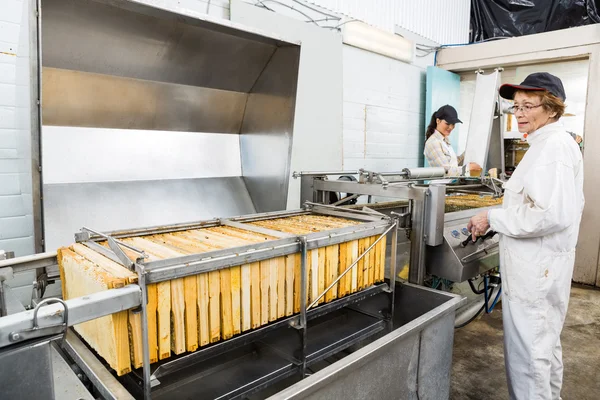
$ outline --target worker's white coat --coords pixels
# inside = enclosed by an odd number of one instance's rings
[[[491,228],[500,233],[500,258],[503,293],[502,305],[503,313],[505,359],[510,399],[528,400],[541,399],[559,399],[562,382],[562,356],[560,337],[568,305],[578,232],[584,203],[583,190],[583,166],[581,153],[575,141],[563,128],[561,123],[552,123],[541,128],[527,137],[530,148],[505,186],[503,208],[491,211],[488,216]]]

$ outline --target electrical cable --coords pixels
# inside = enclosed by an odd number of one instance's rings
[[[321,27],[314,19],[307,14],[300,10],[294,7],[279,1],[275,0],[257,0],[256,4],[255,5],[259,4],[264,6],[267,8],[264,4],[266,2],[275,3],[284,7],[288,8],[301,14],[309,20],[304,22],[311,22],[315,24],[316,26]]]
[[[342,18],[325,12],[312,7],[298,0],[292,0],[292,1],[301,5],[313,11],[320,13],[320,14],[334,18],[338,20],[341,20]]]
[[[348,23],[353,22],[362,22],[362,21],[355,19],[351,19],[346,21],[342,23],[341,23],[335,27],[335,29],[339,29],[342,26]]]
[[[502,288],[500,287],[498,292],[491,306],[488,311],[488,313],[491,313],[496,305],[499,299],[502,292]]]
[[[476,294],[479,295],[484,293],[484,290],[479,289],[475,289],[474,285],[472,281],[473,281],[472,279],[468,279],[468,282],[472,291]]]
[[[470,319],[463,323],[459,325],[455,326],[455,329],[459,329],[464,327],[474,321],[481,313],[484,309],[485,305],[483,305]]]

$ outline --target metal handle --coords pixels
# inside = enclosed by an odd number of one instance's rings
[[[65,301],[58,298],[49,298],[41,301],[35,308],[33,314],[33,324],[32,328],[20,331],[9,333],[9,342],[19,342],[39,337],[58,334],[62,332],[64,341],[68,327],[68,307]],[[38,324],[38,312],[42,305],[49,304],[52,303],[60,303],[64,306],[63,319],[63,323],[40,328]]]
[[[466,256],[461,259],[461,262],[465,263],[466,262],[472,261],[470,258],[484,252],[486,252],[490,249],[498,246],[498,242],[492,244],[474,252]]]
[[[60,303],[64,306],[63,323],[68,326],[68,307],[65,301],[61,299],[57,298],[47,298],[38,303],[34,310],[33,317],[33,328],[35,329],[39,328],[37,319],[39,310],[42,305],[56,303]],[[66,334],[66,328],[65,331]]]

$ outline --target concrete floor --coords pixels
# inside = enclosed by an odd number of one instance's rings
[[[477,320],[463,328],[455,331],[454,357],[452,375],[451,400],[482,400],[509,399],[504,368],[502,319],[502,311],[500,306],[492,314],[484,315]],[[600,290],[579,286],[573,286],[567,317],[561,338],[563,349],[563,360],[565,367],[562,396],[564,400],[600,399]]]

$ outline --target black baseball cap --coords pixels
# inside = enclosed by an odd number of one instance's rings
[[[462,122],[458,117],[457,112],[455,108],[449,105],[444,105],[438,109],[434,115],[437,118],[442,119],[449,123],[450,124],[462,123]]]
[[[527,91],[547,91],[564,102],[566,100],[566,96],[562,82],[558,77],[546,72],[541,72],[539,73],[533,73],[527,76],[523,82],[519,85],[504,84],[500,87],[499,92],[500,96],[506,99],[512,100],[516,91],[520,90]]]

